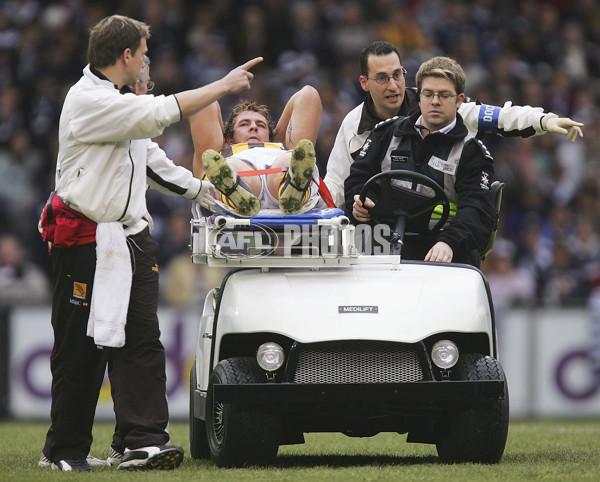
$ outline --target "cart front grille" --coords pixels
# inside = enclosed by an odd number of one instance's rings
[[[412,345],[384,342],[360,341],[338,341],[321,343],[300,345],[296,347],[298,354],[297,366],[293,379],[295,383],[311,384],[316,383],[382,383],[413,382],[425,380],[416,347]]]

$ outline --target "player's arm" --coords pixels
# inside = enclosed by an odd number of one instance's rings
[[[212,149],[221,152],[224,142],[224,129],[220,106],[218,102],[213,103],[196,113],[189,118],[190,128],[194,148],[193,167],[194,176],[201,179],[204,173],[204,169],[201,158],[203,153],[208,149]]]

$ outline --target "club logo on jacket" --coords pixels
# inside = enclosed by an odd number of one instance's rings
[[[480,187],[487,190],[489,189],[489,175],[487,172],[483,171],[482,172]]]
[[[373,141],[369,138],[368,138],[362,148],[360,152],[358,157],[361,158],[363,158],[366,154],[369,149],[370,146],[372,142]]]

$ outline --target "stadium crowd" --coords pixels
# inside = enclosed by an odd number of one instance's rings
[[[546,135],[530,139],[486,137],[485,141],[495,159],[496,177],[506,183],[497,249],[484,263],[498,308],[516,303],[551,306],[583,306],[600,274],[600,5],[596,0],[474,1],[446,0],[222,0],[218,2],[175,0],[108,0],[100,3],[89,0],[4,0],[0,7],[0,235],[16,237],[29,268],[49,274],[48,254],[37,230],[37,218],[54,182],[58,121],[64,96],[85,67],[89,28],[107,14],[121,13],[151,24],[152,36],[148,44],[156,95],[169,94],[210,83],[252,57],[263,56],[266,60],[256,68],[252,89],[243,94],[280,112],[291,94],[307,83],[318,89],[324,105],[317,148],[318,168],[324,176],[328,156],[343,117],[364,98],[360,88],[358,54],[372,40],[387,40],[399,48],[410,86],[420,64],[436,54],[454,57],[466,70],[468,95],[490,105],[503,105],[506,101],[537,106],[584,123],[584,138],[570,144],[562,136]],[[189,261],[189,201],[148,191],[148,205],[155,222],[155,234],[161,245],[163,301],[179,304],[197,303],[207,288],[206,276],[214,276]],[[171,126],[155,141],[179,164],[192,169],[193,148],[187,121]],[[0,257],[0,276],[17,278],[25,270],[9,269]],[[241,96],[222,98],[222,112],[228,112]]]

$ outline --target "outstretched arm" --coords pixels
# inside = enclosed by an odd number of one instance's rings
[[[191,134],[194,147],[193,166],[193,172],[194,176],[201,179],[204,173],[204,169],[201,158],[203,153],[208,149],[213,149],[220,152],[224,146],[223,123],[220,106],[218,102],[214,102],[189,118]]]
[[[315,143],[318,135],[320,125],[322,110],[322,105],[320,97],[316,89],[310,86],[306,86],[294,94],[287,103],[276,126],[275,135],[275,141],[282,143],[288,149],[293,149],[300,140],[307,139]]]
[[[549,132],[566,135],[568,140],[573,142],[577,136],[584,137],[580,127],[584,125],[568,118],[559,118],[556,114],[544,112],[542,107],[520,106],[513,106],[511,102],[507,102],[501,107],[480,103],[469,99],[461,104],[458,111],[471,135],[475,136],[482,133],[496,133],[506,137],[513,137],[517,136],[526,138],[543,134]]]
[[[182,117],[189,117],[217,100],[225,94],[234,94],[249,89],[254,75],[248,70],[263,61],[263,57],[257,57],[234,69],[224,77],[210,84],[199,88],[181,92],[175,95],[181,111]]]

